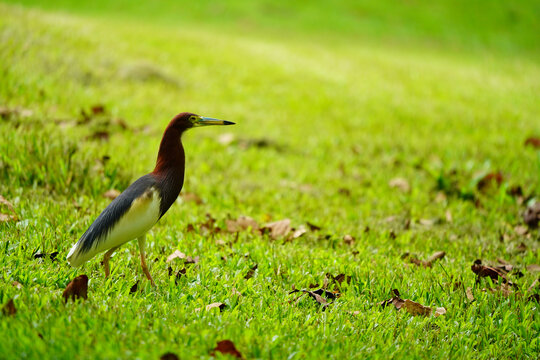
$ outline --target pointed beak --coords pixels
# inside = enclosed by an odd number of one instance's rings
[[[194,125],[196,126],[200,126],[219,125],[233,125],[236,123],[228,121],[212,118],[206,117],[202,117],[197,121],[196,121]]]

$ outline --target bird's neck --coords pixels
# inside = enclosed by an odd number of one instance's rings
[[[154,169],[153,174],[160,176],[169,176],[173,174],[180,177],[183,184],[185,160],[185,155],[181,140],[181,132],[172,127],[168,127],[165,131],[160,145],[156,165]]]

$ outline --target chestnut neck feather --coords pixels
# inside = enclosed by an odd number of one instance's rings
[[[183,186],[185,165],[185,155],[181,140],[181,136],[184,130],[179,130],[170,124],[166,129],[162,138],[158,154],[156,165],[152,173],[156,178],[161,195],[161,207],[160,205],[161,216],[167,211],[177,198]]]

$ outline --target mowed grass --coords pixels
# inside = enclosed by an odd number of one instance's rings
[[[47,11],[0,4],[0,100],[6,114],[0,120],[0,194],[13,204],[20,221],[0,223],[1,304],[13,298],[18,313],[0,320],[0,358],[157,358],[170,350],[183,358],[208,358],[217,341],[230,338],[246,358],[537,358],[540,352],[538,303],[528,297],[539,289],[527,290],[539,275],[525,268],[540,261],[537,230],[517,234],[525,205],[507,191],[518,184],[531,202],[540,194],[540,152],[524,145],[526,137],[540,134],[540,74],[535,37],[518,27],[496,37],[497,11],[487,11],[473,42],[465,24],[449,36],[422,26],[370,39],[381,24],[335,28],[327,38],[304,14],[296,27],[289,19],[281,30],[258,18],[265,27],[246,28],[210,15],[207,25],[199,16],[185,16],[175,24],[165,5],[156,16],[127,6],[119,21],[110,7],[86,9],[54,2]],[[157,288],[151,288],[139,267],[137,242],[127,244],[112,257],[112,277],[104,279],[99,257],[74,270],[64,260],[70,248],[110,200],[102,196],[110,188],[122,189],[153,168],[162,131],[172,117],[183,110],[238,122],[235,127],[194,129],[183,137],[188,160],[184,191],[200,196],[202,204],[179,200],[148,235],[148,257]],[[210,214],[223,229],[226,221],[246,214],[261,224],[288,217],[296,229],[309,222],[322,227],[290,242],[248,232],[208,234],[201,226]],[[516,286],[507,297],[485,278],[479,284],[470,268],[475,258],[494,263],[501,257],[523,271],[524,277],[509,276]],[[351,283],[340,286],[342,295],[324,311],[309,297],[290,303],[289,291],[323,283],[326,273],[350,275]],[[442,317],[418,317],[378,304],[391,297],[391,289],[399,289],[403,298],[448,310]],[[68,282],[80,273],[89,275],[89,300],[64,305],[61,294]],[[401,258],[406,251],[425,259],[436,251],[446,251],[446,257],[429,268],[418,267]],[[476,185],[484,174],[501,171],[504,182],[480,191]],[[165,261],[175,250],[200,259],[196,265]],[[389,186],[390,179],[405,178],[411,187],[409,193]],[[216,301],[228,305],[224,310],[196,311]],[[34,258],[34,254],[59,251],[56,261]],[[97,104],[104,107],[105,113],[85,118]],[[431,24],[434,20],[420,11],[418,24]],[[309,11],[320,18],[328,10],[326,5]],[[226,145],[219,136],[227,132],[236,140]],[[448,26],[460,24],[457,15],[448,17]],[[470,287],[476,300],[470,303],[464,289]],[[186,266],[186,274],[176,282],[175,273]],[[346,233],[356,237],[353,244],[344,243]],[[244,277],[255,264],[259,266],[250,279]],[[356,31],[368,34],[364,37],[347,36]],[[57,13],[56,6],[76,13]],[[514,12],[527,15],[526,6]],[[138,279],[137,292],[129,292]]]

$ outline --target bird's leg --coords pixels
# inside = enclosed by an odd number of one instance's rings
[[[105,274],[105,278],[106,278],[110,275],[110,271],[109,262],[110,258],[114,252],[119,246],[117,246],[112,248],[106,252],[103,259],[103,263]]]
[[[141,266],[144,273],[148,279],[154,287],[156,286],[153,279],[148,270],[145,257],[145,235],[140,236],[138,239],[140,251]]]

